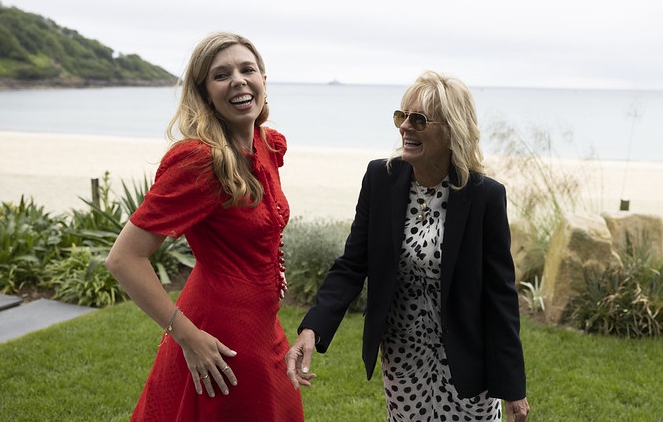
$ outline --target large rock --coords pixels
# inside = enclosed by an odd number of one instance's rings
[[[663,216],[651,214],[638,214],[625,211],[619,211],[617,212],[603,213],[602,215],[612,236],[613,247],[620,253],[628,253],[633,249],[637,251],[646,251],[652,259],[659,260],[663,258]]]
[[[511,253],[514,261],[515,269],[515,280],[517,288],[520,289],[522,281],[532,282],[535,274],[539,275],[545,259],[545,252],[538,245],[536,228],[528,220],[522,219],[518,219],[510,222],[511,240]]]
[[[552,235],[545,263],[543,275],[544,282],[543,287],[546,320],[555,323],[561,322],[563,313],[571,297],[581,291],[586,286],[584,280],[586,270],[601,273],[609,266],[621,266],[621,261],[617,253],[613,250],[611,236],[605,221],[601,216],[592,214],[565,214]]]

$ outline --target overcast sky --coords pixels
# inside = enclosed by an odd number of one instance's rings
[[[315,0],[236,0],[231,2],[218,0],[119,0],[107,1],[85,0],[0,0],[4,6],[11,6],[52,19],[61,26],[76,30],[84,37],[95,39],[119,53],[140,55],[144,59],[180,76],[195,44],[211,31],[222,30],[236,32],[252,40],[266,60],[268,81],[325,83],[335,79],[343,83],[408,85],[421,71],[429,69],[455,74],[471,86],[625,89],[663,89],[663,2],[656,0],[542,0],[471,0],[459,1],[437,0],[338,0],[319,2]]]

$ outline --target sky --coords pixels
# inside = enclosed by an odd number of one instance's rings
[[[268,82],[326,83],[336,79],[340,83],[409,85],[422,72],[428,69],[457,76],[472,87],[522,87],[591,89],[663,90],[663,3],[656,0],[467,0],[461,1],[435,0],[408,1],[380,0],[246,0],[229,2],[221,0],[119,0],[98,2],[93,0],[0,0],[2,5],[41,15],[113,49],[116,54],[136,54],[178,76],[182,74],[194,46],[209,33],[220,30],[235,32],[249,38],[256,46],[265,60]]]

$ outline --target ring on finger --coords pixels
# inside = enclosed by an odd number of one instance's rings
[[[229,369],[230,369],[229,366],[230,365],[226,365],[221,371],[224,372]]]
[[[204,374],[206,375],[199,377],[204,380],[205,378],[206,380],[209,376],[209,374]]]

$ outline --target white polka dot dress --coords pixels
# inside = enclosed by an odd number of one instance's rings
[[[387,326],[382,342],[382,373],[386,397],[388,418],[389,422],[404,421],[501,421],[501,400],[487,397],[486,393],[470,399],[460,399],[452,381],[442,341],[441,314],[441,242],[443,238],[449,188],[449,184],[447,179],[434,188],[425,188],[412,181],[405,227],[406,234],[402,246],[398,277],[399,285],[387,321]]]

